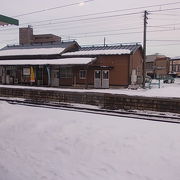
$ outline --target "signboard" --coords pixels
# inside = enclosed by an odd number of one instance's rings
[[[30,74],[30,80],[31,82],[35,82],[35,76],[33,67],[30,68],[30,72],[31,76]]]
[[[6,16],[0,14],[0,25],[9,25],[7,24],[15,25],[19,25],[19,21],[16,19]]]
[[[30,68],[23,68],[23,75],[26,76],[30,76]]]

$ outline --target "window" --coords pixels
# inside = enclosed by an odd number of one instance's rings
[[[178,64],[177,67],[177,72],[180,72],[180,64]]]
[[[172,70],[173,68],[173,72],[176,72],[176,65],[173,65]]]
[[[60,78],[72,78],[72,68],[68,67],[61,67],[60,70]]]
[[[79,78],[82,79],[86,79],[86,77],[87,71],[85,70],[80,70],[79,73]]]
[[[109,79],[109,71],[105,70],[103,72],[103,79]]]
[[[101,79],[101,71],[100,70],[96,70],[95,73],[95,79]]]

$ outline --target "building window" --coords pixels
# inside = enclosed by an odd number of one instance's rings
[[[173,72],[176,72],[176,65],[173,65],[172,68]]]
[[[95,79],[101,79],[101,71],[99,70],[95,70]]]
[[[177,72],[180,72],[180,64],[178,64],[177,67]]]
[[[103,72],[103,79],[109,79],[109,71],[105,70]]]
[[[72,78],[72,68],[68,67],[61,67],[60,70],[60,78]]]
[[[86,77],[87,71],[85,70],[80,70],[79,73],[79,78],[82,79],[86,79]]]

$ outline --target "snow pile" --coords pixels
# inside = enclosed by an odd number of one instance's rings
[[[179,180],[180,174],[179,168],[180,166],[180,143],[178,140],[180,137],[180,125],[176,124],[162,123],[123,118],[114,117],[76,112],[28,107],[15,105],[10,105],[0,101],[0,179],[5,180],[84,180],[156,180],[171,180]]]

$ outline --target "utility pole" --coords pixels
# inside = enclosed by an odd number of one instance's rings
[[[145,9],[144,14],[144,28],[143,43],[143,88],[145,88],[145,84],[146,70],[146,38],[147,26],[147,22],[148,16],[147,18],[148,13]]]

